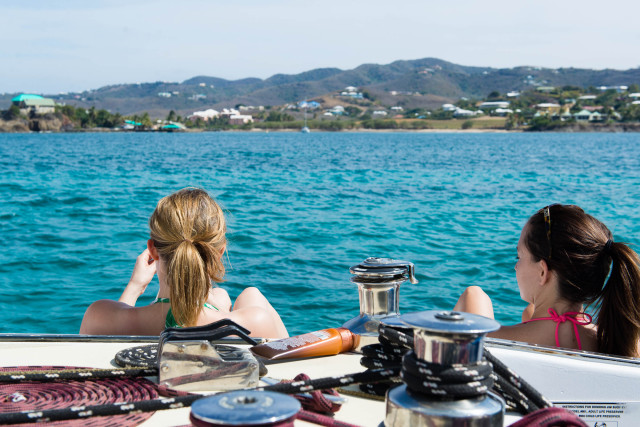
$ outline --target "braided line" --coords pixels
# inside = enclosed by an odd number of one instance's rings
[[[55,370],[20,369],[5,371],[0,371],[0,383],[17,383],[25,381],[44,382],[50,382],[59,380],[96,379],[123,378],[134,377],[156,376],[158,372],[156,368],[140,368],[118,369],[96,369],[90,368],[82,369],[78,368],[70,369],[65,369],[57,373]]]
[[[90,416],[124,415],[185,407],[189,406],[195,401],[207,395],[190,394],[188,395],[168,398],[154,399],[122,404],[97,405],[81,407],[80,411],[68,408],[62,409],[21,412],[15,412],[0,414],[0,424],[17,424],[50,421],[56,421],[86,418]],[[293,383],[282,383],[255,389],[273,391],[289,394],[295,394],[303,391],[320,390],[349,385],[361,382],[367,383],[396,378],[399,374],[399,369],[385,369],[368,371],[337,377],[329,377],[305,381],[297,381]]]
[[[530,402],[529,406],[536,409],[541,408],[551,407],[554,405],[532,386],[493,355],[485,348],[484,351],[485,358],[493,364],[495,371],[497,375],[506,379],[505,383],[514,386],[512,387],[520,392],[518,396],[523,395]],[[502,383],[501,385],[506,388]]]

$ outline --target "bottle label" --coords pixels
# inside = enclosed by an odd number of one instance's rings
[[[275,350],[279,350],[281,351],[301,347],[307,344],[319,341],[322,339],[328,338],[330,335],[325,332],[321,331],[316,332],[308,333],[275,341],[264,343],[264,345]]]
[[[309,333],[316,336],[321,340],[327,339],[330,338],[331,335],[326,331],[320,330],[321,331],[316,331]]]

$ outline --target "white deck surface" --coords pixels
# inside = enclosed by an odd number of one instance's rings
[[[597,421],[618,427],[639,425],[640,413],[640,360],[617,360],[583,352],[569,352],[552,349],[518,345],[511,349],[508,345],[489,345],[490,351],[553,402],[561,402],[588,419],[590,425]],[[0,366],[57,365],[102,368],[115,367],[114,356],[120,350],[150,343],[70,342],[6,342],[0,342]],[[359,362],[360,354],[344,354],[330,357],[310,359],[268,365],[268,376],[279,379],[292,379],[300,373],[305,373],[313,379],[364,371]],[[385,418],[385,402],[345,394],[348,401],[334,417],[339,420],[362,426],[378,427]],[[189,424],[189,408],[174,410],[158,411],[146,422],[144,426],[176,426]],[[509,425],[519,417],[507,414],[504,425]],[[312,425],[297,420],[295,425]]]
[[[116,353],[123,349],[140,345],[147,345],[150,343],[109,343],[5,342],[0,344],[0,366],[54,365],[105,368],[117,366],[113,360]],[[292,379],[301,372],[315,378],[358,372],[365,370],[359,364],[360,355],[342,355],[268,365],[268,376],[279,379]],[[345,396],[349,400],[335,416],[336,419],[363,426],[377,426],[383,421],[385,413],[384,402],[350,396]],[[168,426],[189,425],[189,408],[158,411],[142,426]],[[296,421],[296,425],[316,425],[300,421]],[[158,378],[152,378],[155,382]]]

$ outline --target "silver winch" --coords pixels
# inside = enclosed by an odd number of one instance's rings
[[[414,331],[414,353],[418,360],[434,364],[447,365],[462,364],[467,365],[482,361],[484,336],[488,333],[499,329],[499,324],[494,320],[473,314],[450,311],[425,311],[400,315],[399,320]],[[500,397],[490,392],[473,398],[455,399],[435,398],[413,392],[404,384],[388,391],[386,399],[386,415],[384,423],[386,427],[412,426],[465,427],[490,427],[503,425],[505,403]]]
[[[344,323],[343,327],[347,328],[356,335],[357,342],[353,351],[360,351],[362,346],[378,343],[378,327],[382,318],[399,315],[399,291],[400,285],[408,280],[413,284],[419,283],[415,277],[414,266],[411,262],[386,258],[369,257],[361,263],[350,268],[350,272],[354,275],[350,280],[358,285],[360,312],[358,316]]]

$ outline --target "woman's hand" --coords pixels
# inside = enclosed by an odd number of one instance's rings
[[[156,261],[152,258],[148,249],[145,249],[137,258],[132,275],[128,284],[120,298],[119,301],[134,306],[139,296],[145,292],[146,288],[153,278],[156,272]]]

